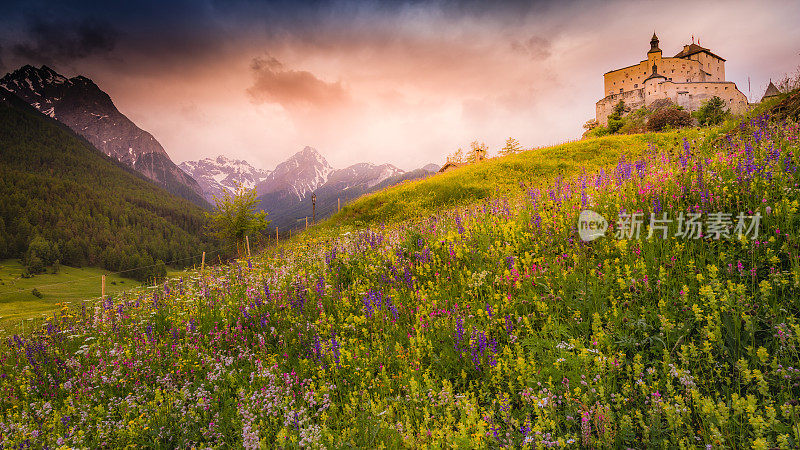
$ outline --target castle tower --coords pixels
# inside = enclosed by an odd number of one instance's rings
[[[656,70],[653,71],[655,74],[658,70],[658,66],[660,65],[662,57],[662,52],[658,45],[659,45],[659,40],[657,36],[654,32],[650,42],[651,47],[647,54],[648,60],[647,68],[650,68],[656,65]]]
[[[659,47],[658,48],[659,40],[657,36],[654,31],[654,33],[650,41],[651,47],[651,48],[648,53],[651,53],[656,52],[661,53],[661,51]]]

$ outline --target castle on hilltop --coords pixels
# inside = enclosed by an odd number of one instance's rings
[[[747,96],[737,89],[735,83],[725,80],[725,60],[709,50],[693,42],[685,47],[673,57],[662,57],[662,51],[659,47],[659,40],[654,32],[650,43],[651,47],[647,54],[647,59],[637,64],[608,72],[604,74],[604,92],[606,96],[596,103],[596,121],[605,126],[616,104],[622,99],[627,107],[636,108],[647,106],[660,99],[668,99],[690,111],[696,110],[706,101],[715,96],[723,99],[732,113],[740,113],[746,111],[748,106]]]

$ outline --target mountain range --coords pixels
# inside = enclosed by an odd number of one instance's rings
[[[189,200],[203,207],[210,207],[204,197],[202,189],[194,179],[176,166],[160,143],[149,133],[141,129],[117,109],[109,95],[103,91],[91,80],[83,76],[67,78],[44,65],[39,68],[26,65],[0,78],[0,87],[20,98],[42,113],[59,121],[87,140],[96,148],[116,160],[140,173],[169,192]]]
[[[245,161],[229,159],[223,156],[182,163],[178,166],[200,183],[207,199],[211,200],[227,190],[232,193],[239,183],[248,188],[255,188],[260,201],[260,208],[268,212],[273,225],[283,231],[305,225],[305,217],[313,219],[314,212],[310,196],[316,193],[316,219],[322,219],[336,212],[338,206],[367,193],[409,180],[427,177],[440,169],[436,164],[428,164],[422,168],[407,172],[389,164],[358,163],[341,169],[334,169],[316,149],[307,146],[276,166],[274,170],[257,169]]]
[[[271,171],[258,169],[250,165],[247,161],[232,159],[221,155],[214,159],[210,158],[194,161],[183,161],[178,167],[197,181],[201,188],[204,196],[210,203],[214,204],[214,198],[220,198],[226,192],[234,192],[239,184],[248,189],[253,189],[270,175]]]
[[[404,181],[426,177],[439,170],[435,163],[407,172],[389,164],[358,163],[341,169],[334,169],[317,150],[311,147],[304,148],[270,170],[254,167],[246,161],[221,156],[174,164],[161,144],[148,132],[140,128],[117,109],[109,95],[103,91],[90,79],[84,76],[66,77],[47,66],[36,67],[26,65],[0,78],[0,93],[19,99],[43,115],[64,125],[111,159],[141,175],[156,185],[203,208],[211,208],[215,198],[232,191],[239,185],[256,189],[262,209],[268,212],[274,225],[283,230],[299,227],[314,215],[310,195],[316,194],[316,219],[322,219],[336,212],[337,206],[363,195]]]

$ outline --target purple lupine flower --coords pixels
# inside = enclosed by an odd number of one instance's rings
[[[686,138],[684,138],[683,143],[684,152],[679,154],[679,160],[681,164],[683,170],[685,170],[687,166],[690,153],[690,144]]]
[[[389,308],[393,318],[393,322],[397,322],[398,318],[398,312],[395,305],[394,304],[389,297],[386,302]]]
[[[406,266],[404,269],[404,280],[406,285],[408,289],[413,289],[413,281],[410,269]]]
[[[541,216],[538,212],[533,215],[533,216],[531,220],[531,223],[533,227],[537,229],[541,228],[541,222],[542,220]]]
[[[338,251],[336,247],[334,247],[328,252],[326,252],[325,256],[325,260],[327,265],[330,265],[332,261],[336,259]]]
[[[478,335],[478,348],[479,350],[481,355],[483,355],[486,349],[487,345],[487,340],[485,335],[483,331],[480,331]]]
[[[660,214],[662,211],[662,206],[660,201],[660,197],[656,195],[653,199],[653,212],[656,214]]]
[[[784,171],[787,173],[794,173],[796,170],[791,154],[788,154],[784,161]]]
[[[461,352],[460,345],[463,340],[463,320],[460,316],[456,320],[456,328],[455,332],[456,336],[455,343],[455,349]]]
[[[315,353],[316,356],[321,359],[323,352],[321,344],[318,333],[317,335],[315,335],[314,349]]]
[[[510,315],[506,315],[505,318],[507,335],[511,335],[513,331],[513,323],[512,319]]]
[[[316,291],[318,295],[323,295],[325,290],[325,279],[323,275],[320,275],[316,286]]]
[[[331,342],[331,348],[333,355],[335,361],[337,365],[338,366],[340,362],[340,357],[339,344],[334,333],[332,333]]]
[[[367,318],[371,318],[373,314],[373,307],[369,293],[362,298],[362,300],[364,307],[363,307],[365,315]]]

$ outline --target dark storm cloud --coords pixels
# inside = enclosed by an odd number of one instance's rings
[[[254,84],[247,91],[254,102],[259,103],[268,102],[280,104],[286,108],[308,107],[323,108],[340,106],[347,102],[349,98],[348,94],[340,82],[332,83],[321,80],[310,72],[287,69],[282,63],[273,57],[268,56],[264,58],[257,58],[252,61],[251,68],[255,78]]]
[[[11,50],[14,55],[37,63],[53,63],[70,62],[92,56],[108,54],[114,50],[119,33],[106,22],[90,18],[86,18],[75,20],[64,20],[31,16],[27,16],[26,35],[22,41],[12,46]]]

